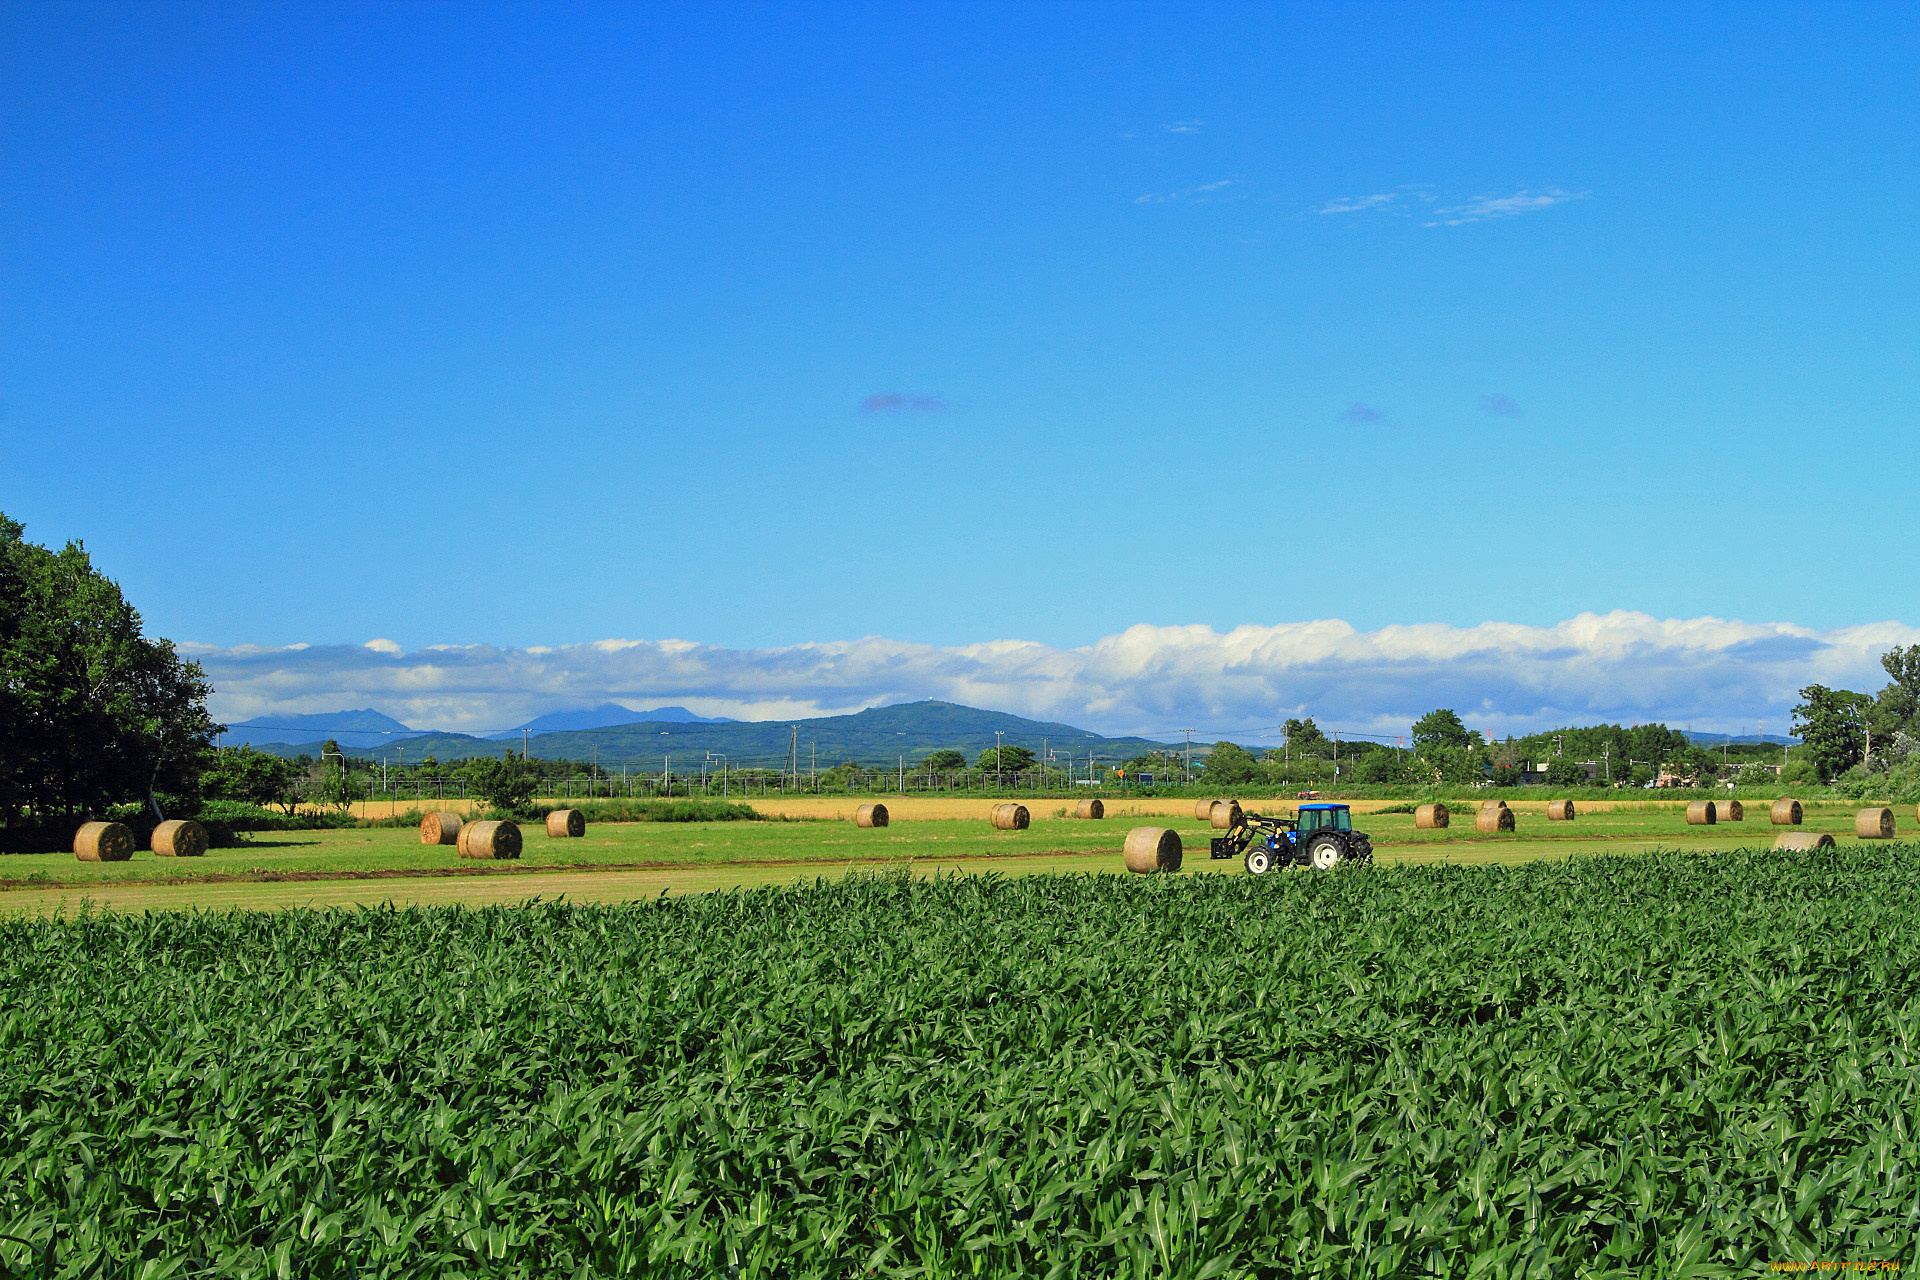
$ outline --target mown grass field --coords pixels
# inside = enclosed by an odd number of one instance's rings
[[[788,801],[792,821],[687,823],[594,823],[582,839],[550,840],[537,823],[525,823],[525,855],[514,862],[460,860],[451,847],[421,846],[411,829],[364,829],[258,834],[245,847],[213,850],[199,860],[160,859],[143,850],[125,863],[81,863],[67,852],[0,857],[0,913],[75,909],[83,900],[118,909],[401,903],[499,902],[539,896],[618,902],[674,893],[700,892],[904,866],[922,875],[987,871],[1032,874],[1116,869],[1126,829],[1145,822],[1178,829],[1189,854],[1182,874],[1239,873],[1239,862],[1211,862],[1205,854],[1214,831],[1192,818],[1192,802],[1145,801],[1159,811],[1086,821],[1067,818],[1065,805],[1038,803],[1027,831],[994,831],[985,820],[988,802],[918,799],[902,802],[891,827],[867,830],[831,816],[842,801]],[[1582,811],[1574,823],[1547,822],[1543,805],[1519,809],[1517,832],[1482,836],[1463,812],[1446,831],[1416,831],[1411,814],[1362,813],[1355,822],[1374,836],[1380,863],[1509,863],[1586,853],[1634,854],[1662,848],[1700,850],[1769,846],[1779,830],[1762,820],[1689,828],[1681,805],[1641,803]],[[1810,806],[1802,829],[1828,831],[1852,843],[1851,808]]]
[[[1775,1262],[1919,1262],[1920,1146],[1920,848],[1856,844],[1818,853],[1537,860],[1520,866],[1379,865],[1311,875],[861,877],[620,906],[129,915],[0,920],[0,1232],[0,1273],[69,1276],[1213,1277],[1753,1275]]]

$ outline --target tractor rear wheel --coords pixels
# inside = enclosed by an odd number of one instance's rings
[[[1244,865],[1247,872],[1254,875],[1266,874],[1272,868],[1272,855],[1265,847],[1255,846],[1245,854]]]
[[[1313,869],[1323,871],[1330,870],[1339,865],[1345,858],[1345,849],[1343,843],[1336,836],[1320,836],[1310,845],[1307,852],[1309,863]]]

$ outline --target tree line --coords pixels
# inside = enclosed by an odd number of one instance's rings
[[[1201,781],[1219,786],[1322,784],[1433,786],[1481,785],[1513,786],[1531,778],[1559,788],[1588,785],[1643,785],[1664,776],[1695,782],[1718,778],[1722,756],[1663,724],[1570,727],[1497,740],[1469,730],[1456,710],[1438,707],[1414,721],[1407,746],[1331,737],[1310,718],[1286,721],[1284,746],[1255,750],[1227,741],[1213,743],[1200,775]],[[1743,760],[1754,749],[1740,744]],[[1142,768],[1155,762],[1142,757]]]

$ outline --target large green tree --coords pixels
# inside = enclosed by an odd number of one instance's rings
[[[1303,720],[1291,718],[1285,721],[1283,728],[1285,743],[1283,754],[1287,760],[1328,759],[1334,755],[1332,743],[1315,723],[1312,717]]]
[[[1874,701],[1866,695],[1847,690],[1835,690],[1815,683],[1800,690],[1801,703],[1793,708],[1793,733],[1802,739],[1807,756],[1822,782],[1826,782],[1862,761],[1868,753],[1870,728],[1868,718]]]
[[[1588,770],[1583,763],[1564,756],[1556,756],[1549,761],[1545,776],[1548,784],[1558,788],[1589,785]]]
[[[1442,708],[1431,711],[1412,724],[1412,743],[1416,750],[1429,746],[1465,750],[1475,746],[1473,738],[1457,713],[1453,709]]]
[[[141,619],[113,581],[96,571],[82,545],[73,541],[57,552],[24,540],[24,526],[0,514],[0,822],[31,812],[37,816],[72,815],[130,801],[154,801],[155,794],[196,795],[207,748],[219,727],[210,720],[205,705],[211,688],[197,664],[180,658],[169,641],[143,636]]]
[[[205,796],[210,799],[228,800],[261,806],[279,804],[291,810],[294,797],[293,783],[297,772],[290,760],[244,746],[220,749],[203,773],[202,782]]]
[[[529,810],[541,775],[535,764],[521,756],[510,754],[504,759],[476,758],[467,763],[466,772],[472,784],[486,802],[497,809],[521,812]]]
[[[1035,752],[1027,748],[1018,746],[1002,746],[983,750],[978,758],[977,767],[983,770],[1013,772],[1025,771],[1034,767],[1036,760]]]
[[[1260,776],[1259,764],[1251,754],[1238,745],[1228,741],[1216,742],[1204,764],[1201,776],[1206,783],[1225,786],[1251,783]]]
[[[1870,720],[1877,750],[1883,741],[1890,743],[1895,733],[1903,731],[1914,735],[1920,728],[1920,644],[1910,646],[1895,646],[1881,656],[1880,661],[1892,681],[1876,696]]]

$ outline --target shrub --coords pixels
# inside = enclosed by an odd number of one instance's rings
[[[765,821],[767,817],[746,804],[693,799],[626,800],[615,799],[558,805],[530,805],[520,810],[491,809],[481,816],[490,819],[542,819],[558,809],[571,808],[579,810],[588,822],[674,822]],[[412,820],[416,826],[420,818],[417,814]]]
[[[1786,787],[1819,785],[1821,781],[1817,768],[1814,763],[1803,758],[1790,760],[1777,780],[1779,786]]]
[[[516,756],[503,759],[474,760],[467,766],[471,782],[481,798],[492,808],[522,815],[533,814],[531,803],[540,779],[538,769],[526,760]]]

